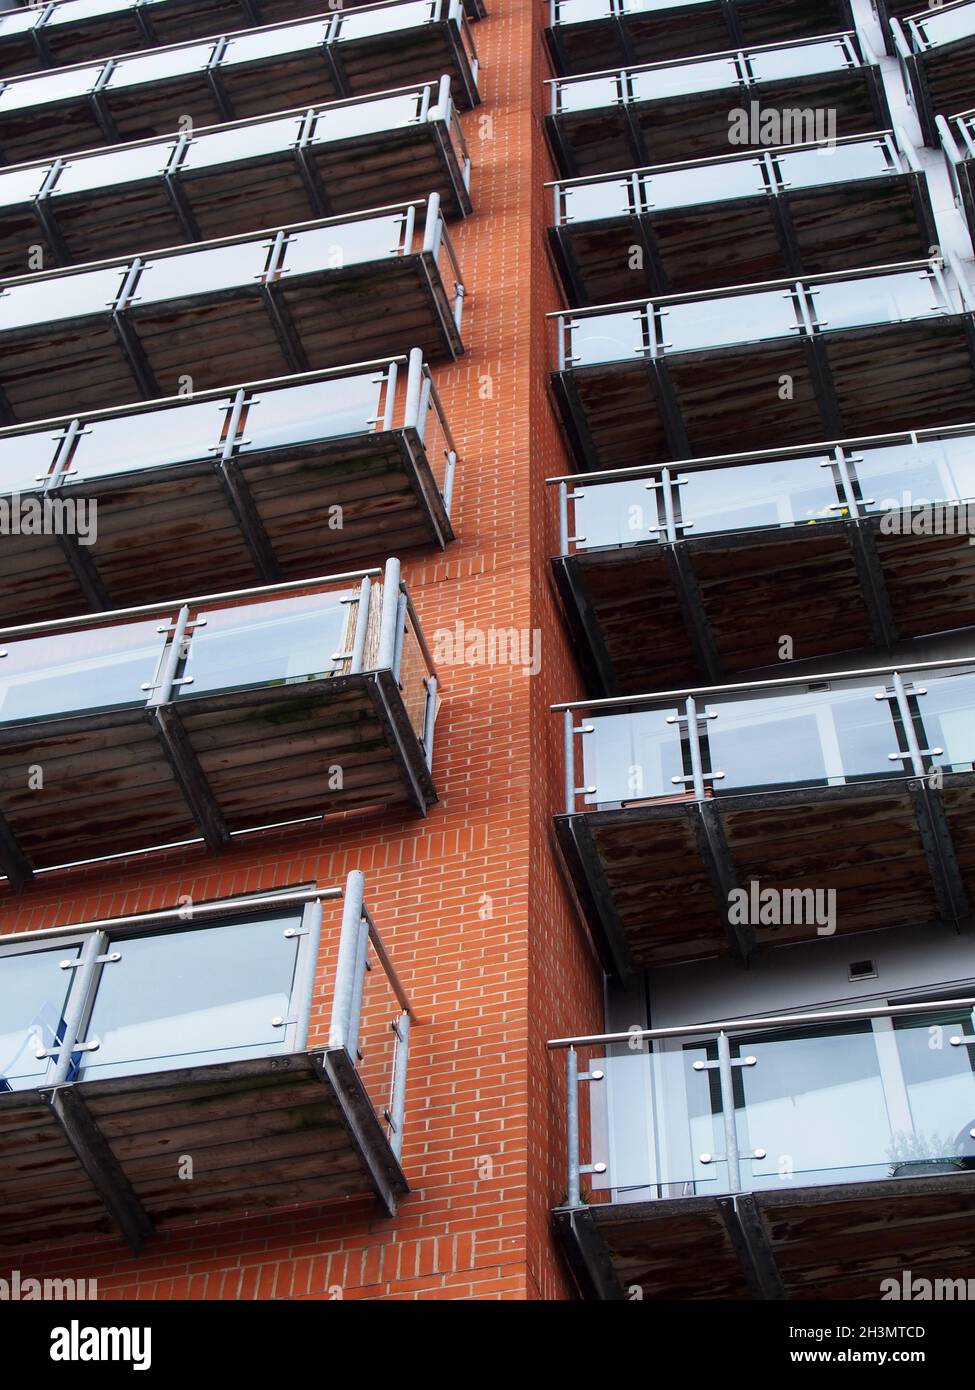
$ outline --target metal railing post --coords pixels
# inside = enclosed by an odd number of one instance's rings
[[[579,1149],[579,1107],[578,1056],[575,1048],[570,1047],[567,1052],[566,1080],[567,1084],[567,1116],[566,1120],[567,1142],[567,1206],[572,1207],[581,1206],[580,1160]]]
[[[436,676],[428,676],[425,682],[427,694],[424,716],[423,747],[425,760],[428,768],[432,770],[435,724],[437,709],[438,687],[439,683]]]
[[[738,1192],[742,1190],[739,1152],[737,1136],[735,1106],[733,1071],[729,1036],[724,1032],[719,1032],[717,1039],[719,1081],[725,1142],[725,1156],[728,1168],[728,1184],[730,1192]]]
[[[169,645],[165,648],[158,680],[154,683],[143,685],[143,690],[148,691],[147,708],[152,709],[170,703],[176,676],[176,671],[181,660],[189,622],[189,606],[183,605],[179,610],[171,635],[168,639]],[[164,633],[169,624],[159,630]]]
[[[55,1086],[65,1084],[68,1080],[78,1039],[87,1013],[92,980],[98,958],[104,954],[108,941],[107,933],[99,931],[92,933],[85,942],[76,966],[72,961],[70,968],[76,973],[71,991],[69,1007],[64,1017],[62,1036],[48,1051],[52,1053],[57,1052],[57,1060],[50,1081],[43,1084]]]
[[[371,579],[367,576],[361,580],[349,670],[349,674],[360,674],[363,667],[364,653],[369,624],[369,616],[371,600]]]
[[[377,663],[378,669],[395,669],[397,642],[397,626],[400,610],[401,572],[400,562],[395,558],[389,558],[385,566]]]
[[[346,1048],[356,1063],[359,1055],[359,1034],[366,974],[368,969],[369,924],[364,914],[360,920],[356,949],[352,995],[348,1019],[348,1027]]]
[[[404,429],[412,428],[419,431],[421,407],[421,390],[423,378],[423,354],[421,348],[412,348],[409,353],[404,416]]]
[[[323,912],[321,899],[307,904],[303,916],[303,924],[307,933],[304,938],[298,937],[302,953],[304,971],[301,996],[298,1002],[298,1018],[294,1041],[294,1051],[304,1051],[307,1046],[314,996]]]
[[[328,1046],[349,1048],[349,1026],[355,987],[355,973],[363,918],[364,876],[360,870],[352,870],[347,877],[344,900],[334,987]]]
[[[456,471],[457,455],[455,450],[447,450],[442,495],[445,513],[449,519],[451,512]]]
[[[565,710],[564,715],[564,750],[565,804],[566,814],[572,815],[575,810],[575,789],[576,785],[575,774],[574,721],[574,715],[572,710]]]
[[[404,1010],[395,1022],[396,1042],[393,1069],[393,1080],[390,1111],[391,1130],[390,1146],[397,1160],[401,1157],[405,1115],[406,1089],[411,1021],[409,1013]]]
[[[422,250],[436,257],[439,251],[440,240],[442,233],[442,224],[440,214],[441,201],[439,192],[432,192],[427,200]]]

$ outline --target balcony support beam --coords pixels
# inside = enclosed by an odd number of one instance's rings
[[[892,652],[899,639],[898,630],[875,540],[875,535],[871,526],[856,518],[848,523],[846,531],[871,624],[874,641],[878,647]]]
[[[666,361],[662,358],[648,359],[647,367],[650,378],[651,391],[657,402],[672,457],[676,459],[691,458],[695,454],[688,437],[682,413]]]
[[[576,1281],[585,1297],[598,1301],[626,1301],[626,1295],[614,1268],[610,1255],[590,1209],[584,1206],[558,1212],[556,1219],[556,1229]]]
[[[732,1238],[737,1247],[744,1266],[758,1295],[762,1300],[777,1301],[785,1299],[786,1294],[763,1219],[755,1203],[754,1194],[750,1193],[740,1193],[734,1200],[736,1233]]]
[[[381,1129],[371,1102],[360,1081],[351,1058],[345,1048],[329,1048],[315,1057],[323,1078],[330,1084],[344,1124],[367,1170],[377,1196],[388,1217],[392,1218],[397,1214],[399,1199],[407,1189],[398,1164]]]
[[[89,548],[81,546],[77,538],[69,534],[58,534],[55,539],[74,578],[85,597],[89,607],[95,610],[107,610],[113,608],[113,602],[99,574]]]
[[[218,466],[218,473],[227,499],[254,565],[263,583],[278,582],[282,577],[282,570],[239,464],[233,458],[223,457]],[[228,439],[228,446],[233,447],[233,441]]]
[[[959,929],[972,921],[972,911],[946,815],[942,794],[924,781],[911,781],[910,794],[935,893],[944,920]]]
[[[758,948],[753,924],[730,922],[731,894],[739,889],[738,879],[718,808],[712,800],[698,802],[694,829],[697,842],[729,942],[730,950],[746,966]]]
[[[623,981],[635,974],[635,965],[614,902],[614,895],[606,878],[600,857],[593,842],[587,818],[583,815],[572,815],[565,822],[575,853],[582,868],[583,883],[574,885],[584,907],[587,900],[601,925],[601,935],[607,958],[603,963],[608,972],[616,974]]]
[[[216,852],[224,848],[230,841],[230,835],[203,771],[187,737],[178,713],[172,704],[161,704],[152,709],[150,716],[154,721],[161,744],[173,770],[189,808],[209,849]]]
[[[49,1095],[49,1103],[54,1116],[113,1220],[121,1232],[134,1255],[138,1255],[154,1228],[152,1222],[77,1090],[72,1086],[56,1087]]]
[[[581,629],[576,656],[594,668],[592,678],[606,698],[621,694],[613,664],[600,626],[593,613],[584,577],[573,562],[574,557],[563,555],[555,561],[556,582],[562,593],[570,625]]]
[[[263,287],[263,299],[276,337],[288,364],[289,372],[296,374],[310,371],[310,365],[295,328],[289,311],[285,303],[275,292],[273,286],[267,282]]]
[[[692,643],[699,666],[710,683],[717,684],[724,678],[723,667],[695,574],[691,557],[683,541],[679,540],[667,549],[668,569]]]
[[[17,892],[33,878],[33,869],[20,847],[4,816],[0,813],[0,866],[14,889]]]

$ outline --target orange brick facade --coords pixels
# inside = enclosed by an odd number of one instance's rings
[[[218,858],[200,851],[169,851],[48,876],[0,905],[0,929],[5,933],[168,907],[187,894],[196,901],[310,882],[333,884],[356,866],[366,873],[368,902],[418,1011],[411,1047],[403,1166],[413,1188],[395,1220],[380,1218],[367,1200],[332,1202],[156,1235],[140,1258],[130,1257],[117,1239],[103,1238],[21,1261],[24,1273],[97,1278],[101,1298],[192,1299],[561,1299],[572,1294],[550,1236],[548,1212],[565,1194],[560,1075],[545,1052],[545,1038],[600,1025],[600,979],[588,941],[573,916],[554,856],[549,826],[561,796],[561,726],[547,706],[581,693],[551,593],[547,564],[557,540],[546,477],[568,468],[545,391],[552,350],[544,315],[559,302],[544,247],[549,166],[539,123],[544,101],[543,10],[537,0],[492,0],[490,16],[476,27],[484,105],[462,119],[472,156],[474,216],[451,229],[468,289],[464,326],[467,355],[436,377],[461,453],[452,515],[459,539],[444,553],[404,554],[404,574],[431,645],[454,624],[541,633],[541,672],[531,678],[515,666],[441,665],[442,695],[433,769],[441,800],[425,822],[399,815],[372,815],[243,838]]]

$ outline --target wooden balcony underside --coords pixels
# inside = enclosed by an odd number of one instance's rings
[[[454,99],[460,109],[470,109],[479,100],[455,26],[443,23],[330,46],[328,59],[320,47],[258,63],[220,67],[214,82],[203,71],[126,88],[104,90],[95,103],[90,96],[12,110],[0,116],[0,146],[3,162],[9,164],[82,151],[108,144],[171,134],[181,120],[191,120],[195,128],[276,112],[438,79],[444,73],[451,74]]]
[[[411,343],[421,347],[429,362],[460,355],[461,343],[443,287],[431,258],[421,253],[276,281],[271,292],[277,305],[270,303],[267,288],[253,285],[180,300],[132,306],[125,314],[134,345],[129,348],[110,317],[44,324],[0,334],[0,388],[6,400],[7,423],[84,412],[177,393],[187,373],[198,392],[241,380],[268,379],[297,372],[341,366],[352,356],[363,361],[387,357]]]
[[[975,1173],[802,1186],[800,1177],[781,1187],[731,1197],[701,1196],[626,1203],[592,1203],[581,1209],[555,1211],[555,1226],[584,1297],[608,1301],[633,1298],[637,1286],[645,1299],[695,1299],[879,1300],[885,1278],[901,1283],[905,1269],[914,1279],[973,1279],[975,1259],[966,1233],[975,1215]]]
[[[740,0],[729,12],[717,3],[706,6],[696,3],[675,6],[656,13],[635,13],[618,20],[601,19],[560,25],[545,31],[556,72],[567,76],[637,64],[664,61],[736,48],[776,43],[852,29],[848,0],[804,0],[784,6],[780,0]]]
[[[49,535],[7,537],[0,553],[0,625],[65,617],[87,609],[110,609],[167,601],[172,594],[205,592],[215,573],[229,589],[372,564],[382,553],[424,545],[445,545],[454,536],[424,451],[413,431],[393,431],[241,455],[224,475],[212,462],[142,471],[64,489],[64,495],[97,501],[97,540],[90,547]],[[342,528],[329,526],[333,507],[341,507]]]
[[[342,1048],[80,1082],[56,1091],[18,1091],[0,1096],[0,1249],[22,1251],[119,1231],[136,1251],[154,1230],[374,1192],[394,1201],[409,1189],[350,1060]],[[180,1179],[178,1157],[188,1152],[194,1158],[193,1181]],[[72,1140],[86,1140],[85,1153],[79,1157]]]
[[[470,212],[470,202],[453,149],[438,122],[427,123],[309,148],[305,153],[312,178],[304,177],[300,162],[292,151],[177,175],[177,206],[163,177],[54,198],[5,210],[0,228],[0,274],[18,275],[25,271],[24,245],[42,245],[46,268],[142,252],[151,247],[170,246],[260,230],[273,225],[366,210],[438,191],[447,217]]]
[[[933,114],[938,113],[947,116],[970,108],[975,90],[975,36],[929,49],[912,60],[920,76],[928,108],[923,121],[927,143],[935,145],[939,143],[936,129],[933,124]]]
[[[138,708],[0,726],[0,858],[14,882],[31,869],[203,836],[217,849],[233,831],[368,805],[409,805],[422,813],[437,797],[403,701],[388,672],[307,680],[183,698],[159,714]],[[31,767],[43,766],[44,793],[29,789]],[[335,767],[342,768],[341,786],[336,786]]]
[[[929,203],[916,174],[796,190],[775,199],[769,196],[688,206],[637,217],[616,217],[553,228],[549,233],[569,303],[577,307],[614,303],[651,295],[692,292],[804,274],[821,274],[848,270],[859,264],[891,264],[926,257],[934,235]],[[634,269],[633,245],[645,247],[642,266]]]
[[[700,804],[681,796],[627,802],[626,808],[556,817],[557,835],[583,910],[605,965],[615,973],[727,954],[746,960],[756,949],[816,938],[814,926],[734,926],[727,916],[729,891],[757,880],[766,889],[836,889],[836,935],[883,929],[902,923],[920,928],[946,921],[968,921],[968,900],[975,892],[975,854],[971,816],[975,803],[975,773],[946,774],[943,794],[908,780],[879,779],[835,787],[719,793]]]
[[[586,654],[594,694],[636,694],[652,688],[678,688],[705,679],[715,684],[729,676],[776,665],[781,633],[791,634],[797,659],[819,658],[876,647],[890,650],[900,641],[975,624],[975,552],[967,535],[910,535],[910,513],[904,514],[908,534],[882,534],[877,516],[859,526],[822,520],[789,528],[687,537],[675,547],[651,543],[586,551],[555,561],[555,572],[579,649]],[[641,632],[641,644],[634,646],[633,632]]]
[[[868,68],[796,78],[788,83],[763,83],[747,89],[733,88],[635,103],[629,106],[609,106],[546,117],[546,125],[560,174],[565,177],[612,172],[621,169],[700,158],[721,158],[729,153],[729,110],[741,108],[747,111],[753,99],[765,109],[836,110],[836,136],[852,136],[890,127],[890,115],[877,74]]]
[[[552,376],[555,396],[580,469],[619,468],[722,454],[734,439],[736,451],[762,451],[772,439],[780,446],[808,444],[821,439],[962,423],[975,412],[975,342],[970,315],[951,316],[835,332],[802,341],[778,339],[719,350],[681,353],[652,362],[644,359],[577,367]],[[784,378],[791,379],[791,398],[783,399],[781,389]]]

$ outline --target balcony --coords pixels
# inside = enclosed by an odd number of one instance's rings
[[[408,200],[418,189],[438,192],[445,217],[462,217],[471,211],[469,184],[470,163],[447,78],[440,81],[347,102],[332,103],[173,136],[0,170],[0,273],[17,275],[24,269],[26,245],[42,247],[45,267],[64,266],[137,250],[256,231],[274,223],[348,214],[399,199]]]
[[[927,185],[908,145],[902,155],[890,131],[843,140],[834,146],[798,145],[758,153],[745,152],[718,160],[693,161],[554,183],[555,215],[549,237],[568,300],[575,307],[628,300],[635,294],[663,294],[714,289],[733,281],[748,283],[786,276],[847,270],[867,258],[875,263],[894,263],[927,255],[937,236]]]
[[[895,20],[891,26],[897,55],[902,66],[926,144],[936,148],[940,145],[936,117],[969,109],[975,79],[975,2],[971,0],[956,0],[956,2],[925,9],[900,23]]]
[[[0,864],[15,888],[38,869],[202,838],[216,852],[236,833],[360,807],[409,807],[422,814],[437,799],[430,772],[437,701],[437,675],[396,561],[389,561],[381,585],[375,571],[201,597],[56,622],[26,625],[0,632],[4,650],[0,706]]]
[[[683,295],[675,295],[557,313],[558,369],[551,377],[555,399],[578,467],[585,470],[628,467],[722,453],[731,439],[740,450],[762,450],[773,439],[784,445],[965,422],[975,415],[973,320],[963,279],[947,275],[941,260],[934,259]]]
[[[555,1225],[583,1296],[595,1300],[694,1299],[878,1300],[913,1279],[968,1280],[975,1276],[975,1260],[957,1232],[968,1224],[975,1194],[975,1106],[973,998],[960,998],[728,1021],[552,1041],[548,1046],[567,1060],[568,1200],[554,1212]],[[932,1047],[932,1033],[944,1034],[944,1047]]]
[[[226,382],[306,372],[344,365],[354,353],[371,361],[417,345],[431,361],[455,358],[463,351],[459,331],[464,289],[436,194],[423,202],[395,205],[343,218],[320,219],[114,262],[108,261],[6,280],[0,299],[0,410],[8,423],[114,407],[135,397],[154,398],[184,390],[189,377],[194,391],[225,387]]]
[[[607,969],[622,977],[636,969],[727,955],[746,963],[757,950],[823,935],[802,920],[766,925],[755,912],[743,912],[736,895],[757,885],[780,892],[836,891],[833,936],[887,928],[969,924],[975,869],[972,811],[975,806],[975,665],[933,661],[926,665],[790,678],[558,706],[565,724],[565,813],[555,819],[558,839],[581,905]]]
[[[137,49],[151,49],[211,35],[229,29],[304,19],[309,7],[304,0],[82,0],[61,0],[57,3],[38,5],[0,15],[0,75],[9,76],[75,63]],[[471,20],[484,16],[482,0],[466,0],[466,17]],[[355,10],[363,0],[346,0],[342,8]]]
[[[871,647],[889,651],[908,640],[975,624],[975,424],[958,427],[820,444],[803,450],[777,450],[551,480],[559,487],[561,554],[552,565],[590,692],[608,697],[701,680],[717,683],[730,674],[775,667],[781,659],[781,634],[791,635],[795,659],[818,660]]]
[[[386,3],[327,13],[301,22],[241,31],[190,43],[61,68],[48,73],[18,77],[0,86],[0,148],[7,163],[73,153],[110,143],[170,135],[176,127],[200,127],[290,109],[438,79],[442,73],[450,74],[454,101],[464,111],[477,104],[477,60],[460,0],[392,0]]]
[[[881,26],[884,35],[887,52],[893,56],[896,52],[891,22],[893,20],[903,21],[910,16],[915,15],[919,12],[918,0],[870,0]]]
[[[6,517],[0,559],[0,623],[60,618],[77,612],[165,602],[169,594],[203,589],[217,572],[226,586],[268,583],[374,561],[381,550],[448,544],[453,537],[449,514],[457,454],[433,376],[416,349],[411,356],[217,391],[155,405],[103,412],[0,431],[0,517]]]
[[[549,25],[545,35],[555,71],[562,75],[585,73],[596,67],[616,67],[624,64],[676,59],[711,51],[777,42],[790,42],[810,36],[828,34],[853,28],[850,0],[800,0],[784,6],[780,0],[698,0],[549,0]]]
[[[655,164],[725,157],[736,143],[751,148],[830,140],[892,127],[879,69],[853,32],[787,44],[756,47],[555,80],[551,84],[551,113],[546,119],[546,128],[559,175],[569,178]]]
[[[64,927],[5,939],[0,944],[0,1185],[4,1194],[0,1248],[19,1251],[116,1232],[138,1253],[155,1231],[373,1192],[382,1214],[392,1216],[409,1188],[400,1163],[412,1008],[363,899],[363,875],[353,871],[344,889],[314,886]]]

